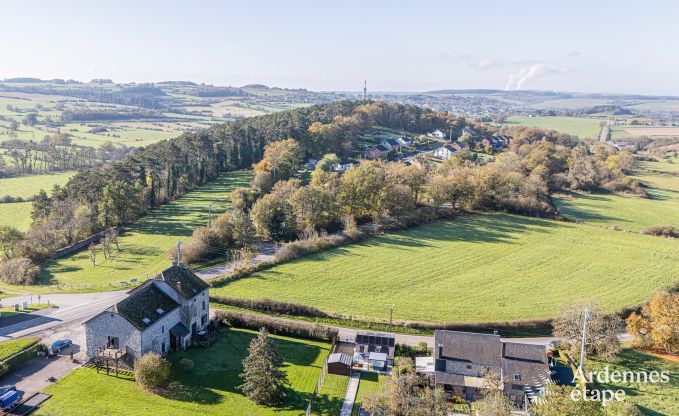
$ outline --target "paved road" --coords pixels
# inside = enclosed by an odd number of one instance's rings
[[[610,123],[609,121],[606,121],[604,125],[605,126],[602,126],[600,133],[599,140],[604,143],[607,142]]]
[[[223,264],[196,272],[197,275],[204,280],[208,281],[220,276],[230,273],[234,269],[235,261]],[[256,245],[258,246],[259,252],[253,259],[253,264],[272,259],[276,253],[276,249],[273,243],[267,242],[257,242]]]

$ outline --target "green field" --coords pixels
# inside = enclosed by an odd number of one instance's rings
[[[242,382],[239,375],[242,371],[242,361],[248,354],[247,349],[250,341],[256,334],[251,331],[232,329],[219,337],[217,342],[207,349],[197,348],[169,354],[173,366],[173,377],[182,387],[174,389],[175,397],[163,397],[143,391],[129,378],[97,374],[93,368],[77,369],[44,391],[53,395],[35,414],[45,416],[96,416],[109,414],[122,416],[195,415],[250,415],[255,416],[278,415],[299,415],[304,413],[311,393],[314,389],[322,367],[329,351],[329,345],[325,343],[276,336],[272,337],[282,359],[290,384],[285,404],[279,408],[269,408],[256,405],[248,400],[237,388]],[[192,358],[195,367],[189,372],[182,371],[177,364],[184,357]]]
[[[119,239],[122,252],[117,253],[113,249],[113,257],[107,260],[99,253],[96,267],[92,264],[87,250],[59,260],[46,262],[39,279],[43,285],[64,285],[64,290],[110,290],[119,288],[117,284],[122,281],[128,281],[132,278],[137,278],[142,281],[169,266],[170,262],[165,253],[180,240],[186,241],[191,235],[194,229],[207,224],[210,204],[214,213],[221,213],[228,207],[230,192],[236,187],[248,185],[251,173],[247,171],[238,171],[224,174],[214,181],[152,212],[137,222],[125,228]],[[57,289],[49,286],[32,286],[31,291],[37,292]]]
[[[64,186],[68,181],[76,172],[71,171],[67,172],[63,172],[47,174],[30,175],[0,179],[0,197],[7,195],[25,198],[33,196],[37,194],[42,189],[50,193],[54,185]]]
[[[38,338],[16,338],[0,342],[0,360],[5,360],[14,355],[36,344],[40,341]]]
[[[316,306],[323,310],[361,317],[388,319],[390,305],[395,304],[394,319],[401,320],[477,322],[554,317],[557,307],[580,300],[596,298],[607,312],[643,302],[659,289],[679,283],[679,245],[667,239],[609,230],[605,228],[503,214],[479,214],[422,226],[397,233],[371,238],[362,243],[333,249],[280,265],[215,289],[210,293],[249,298],[268,298]]]
[[[664,415],[668,416],[679,415],[679,363],[666,360],[641,351],[630,349],[624,349],[613,363],[597,361],[590,361],[589,365],[593,371],[603,371],[604,366],[609,366],[609,371],[628,372],[638,372],[665,371],[669,372],[670,378],[669,383],[613,383],[596,386],[600,389],[607,389],[615,391],[621,388],[625,393],[625,399],[638,405],[644,414],[656,416]]]
[[[610,194],[576,194],[574,199],[561,199],[555,201],[560,213],[569,218],[584,222],[609,226],[616,225],[621,228],[633,231],[639,231],[644,228],[657,225],[672,225],[679,226],[679,159],[675,159],[675,163],[670,163],[666,160],[659,162],[640,162],[637,169],[632,176],[647,186],[648,198]]]
[[[563,133],[577,136],[581,138],[594,138],[598,137],[601,129],[600,125],[602,120],[581,117],[549,116],[538,116],[534,117],[520,116],[512,116],[507,118],[507,125],[524,125],[547,129],[552,129]]]
[[[31,216],[32,204],[31,202],[23,202],[19,203],[0,203],[0,225],[10,225],[22,231],[26,231],[30,226],[32,221],[30,217]]]

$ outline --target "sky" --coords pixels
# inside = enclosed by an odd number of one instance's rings
[[[148,82],[168,80],[186,80],[217,85],[239,86],[253,83],[321,91],[361,91],[365,79],[370,91],[419,91],[478,88],[679,95],[679,55],[677,51],[679,2],[570,1],[566,2],[526,1],[350,1],[255,1],[147,1],[3,0],[0,15],[0,79],[21,76],[86,80],[109,77],[117,82]]]

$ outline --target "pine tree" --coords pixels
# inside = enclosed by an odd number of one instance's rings
[[[244,372],[240,375],[244,382],[239,388],[243,391],[247,398],[258,404],[272,406],[281,403],[285,397],[285,386],[287,383],[287,376],[280,368],[282,363],[275,350],[274,346],[269,338],[269,332],[263,327],[257,337],[252,340],[249,347],[249,355],[243,362]]]

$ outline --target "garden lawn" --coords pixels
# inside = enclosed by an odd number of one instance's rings
[[[312,414],[326,416],[338,416],[341,410],[348,385],[349,377],[340,375],[330,374],[326,374],[322,386],[314,403]]]
[[[26,198],[36,195],[42,188],[50,194],[54,185],[64,186],[68,181],[76,172],[71,171],[67,172],[63,172],[48,174],[31,175],[7,178],[0,179],[0,197],[7,195],[14,197],[19,197]]]
[[[352,415],[358,416],[361,403],[365,397],[369,394],[377,392],[381,389],[388,378],[377,373],[367,372],[362,372],[356,397],[353,408]]]
[[[661,162],[642,162],[632,176],[647,186],[649,197],[623,196],[609,193],[591,194],[574,193],[574,198],[555,200],[560,213],[568,218],[583,222],[609,226],[616,225],[622,229],[634,231],[639,231],[644,228],[657,225],[673,225],[679,227],[679,162],[675,163]]]
[[[47,304],[29,304],[26,310],[21,309],[16,312],[13,307],[6,307],[0,308],[0,312],[1,314],[0,319],[7,317],[16,315],[21,314],[31,313],[36,311],[45,309],[49,307],[56,307],[55,305]]]
[[[624,372],[635,372],[668,371],[670,379],[668,383],[607,383],[594,387],[600,389],[609,389],[615,391],[622,389],[625,393],[625,399],[638,405],[645,415],[664,415],[668,416],[679,415],[679,362],[674,362],[640,351],[626,348],[612,363],[597,361],[590,361],[590,370],[597,371],[603,371],[604,366],[609,365],[609,372],[615,371]]]
[[[512,125],[516,124],[536,127],[546,129],[555,130],[562,133],[578,136],[582,139],[589,138],[597,138],[600,132],[602,120],[582,117],[552,116],[539,116],[535,117],[519,116],[512,116],[507,118],[506,123]]]
[[[557,315],[559,307],[581,300],[597,299],[605,311],[612,311],[644,302],[656,290],[679,284],[679,245],[673,240],[611,230],[600,227],[498,213],[461,216],[457,220],[442,221],[383,236],[371,238],[361,243],[328,250],[271,268],[211,290],[211,294],[261,299],[266,298],[315,306],[325,311],[386,320],[393,303],[395,320],[478,322],[548,318]]]
[[[133,277],[143,281],[168,267],[170,262],[165,253],[176,245],[178,240],[187,241],[195,228],[207,225],[210,204],[214,216],[222,213],[229,205],[230,192],[235,188],[248,185],[251,174],[246,171],[238,171],[224,174],[208,184],[174,201],[155,210],[134,224],[124,228],[119,240],[121,253],[112,248],[112,258],[106,260],[99,249],[96,259],[96,266],[92,264],[87,249],[63,259],[46,262],[39,278],[43,286],[33,286],[29,289],[34,292],[57,290],[53,285],[61,285],[61,290],[72,291],[95,291],[119,289],[119,282],[128,281]]]
[[[0,203],[0,225],[8,225],[16,228],[21,231],[26,231],[30,226],[32,221],[31,218],[32,202],[20,202],[18,203]]]
[[[38,338],[16,338],[0,342],[0,361],[5,360],[14,355],[36,344],[40,341]]]
[[[237,388],[242,382],[239,375],[242,371],[242,361],[248,354],[247,350],[251,339],[256,336],[256,332],[234,329],[220,335],[216,343],[207,349],[199,348],[169,354],[173,365],[173,379],[181,384],[171,399],[143,391],[130,378],[118,378],[101,374],[90,368],[76,370],[44,391],[53,395],[35,414],[45,416],[97,416],[102,415],[135,416],[179,415],[186,416],[210,415],[229,416],[301,415],[305,411],[329,350],[329,344],[292,338],[273,336],[274,343],[284,362],[284,368],[290,383],[285,403],[280,408],[268,408],[251,403]],[[188,372],[181,370],[178,362],[186,356],[194,361],[194,368]]]

